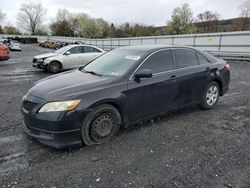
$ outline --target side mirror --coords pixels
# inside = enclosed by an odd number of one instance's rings
[[[153,75],[152,70],[148,69],[141,69],[143,70],[139,70],[139,71],[135,73],[135,79],[137,79],[137,80],[141,78],[148,78],[152,77],[152,73]]]
[[[68,50],[65,54],[66,55],[70,55],[71,54]]]

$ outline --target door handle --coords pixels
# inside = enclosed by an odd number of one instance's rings
[[[172,82],[176,82],[176,77],[177,76],[173,75],[171,77]]]
[[[207,66],[206,71],[210,71],[210,67],[208,67]]]

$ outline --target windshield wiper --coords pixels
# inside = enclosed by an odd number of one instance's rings
[[[84,72],[92,74],[98,76],[104,76],[102,74],[94,72],[95,71],[89,71],[82,69]]]

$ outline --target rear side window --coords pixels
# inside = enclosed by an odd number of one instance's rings
[[[175,49],[174,51],[176,63],[176,67],[179,68],[183,68],[192,66],[199,65],[198,59],[196,53],[194,51],[185,49]]]
[[[174,65],[173,62],[172,52],[169,50],[165,50],[157,52],[149,57],[143,64],[140,68],[141,69],[151,69],[153,73],[158,73],[166,71],[173,70]]]
[[[101,51],[97,49],[92,47],[86,46],[84,48],[84,52],[86,53],[90,53],[99,52]]]
[[[198,53],[197,54],[197,55],[199,62],[201,65],[204,64],[208,64],[209,62],[207,59]]]

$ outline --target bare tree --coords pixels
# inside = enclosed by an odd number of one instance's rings
[[[247,19],[250,15],[250,0],[248,0],[244,2],[239,6],[240,16],[240,20],[241,30],[245,30],[247,25]]]
[[[17,15],[18,24],[26,31],[32,34],[36,34],[41,28],[42,25],[44,21],[47,10],[40,4],[42,3],[35,4],[32,3],[28,4],[22,4],[22,5],[18,14]]]
[[[0,22],[5,16],[5,14],[1,12],[3,11],[0,9]]]
[[[218,24],[219,14],[216,12],[214,12],[207,10],[205,11],[204,12],[197,15],[198,21],[202,22],[203,28],[203,32],[206,32],[213,31],[217,32],[218,28]]]
[[[71,19],[72,16],[73,18],[73,16],[65,7],[64,9],[60,9],[57,11],[56,20],[57,21],[65,21],[66,20],[67,21]]]

